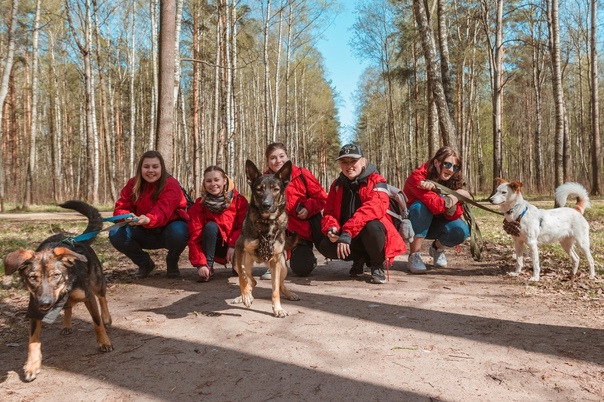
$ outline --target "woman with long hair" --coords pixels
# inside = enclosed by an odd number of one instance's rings
[[[317,265],[317,260],[313,252],[313,243],[317,248],[323,236],[320,226],[321,212],[325,205],[327,194],[319,182],[310,170],[299,167],[294,164],[292,168],[291,180],[286,189],[286,211],[288,215],[288,224],[287,229],[289,233],[296,232],[298,236],[298,242],[295,248],[291,251],[290,264],[292,272],[298,276],[304,277],[309,275]],[[267,173],[275,173],[290,159],[285,145],[279,142],[268,144],[265,153],[268,169]],[[265,279],[271,279],[271,274],[268,269],[260,278]]]
[[[428,182],[428,180],[436,182],[450,189],[454,190],[464,197],[471,198],[470,193],[462,188],[464,181],[462,169],[462,161],[457,151],[447,145],[439,149],[433,157],[410,174],[405,183],[403,190],[408,200],[409,215],[415,234],[414,241],[410,243],[408,266],[411,273],[421,274],[426,273],[427,269],[420,252],[421,246],[425,238],[433,240],[429,250],[435,267],[447,267],[445,248],[452,247],[462,243],[469,235],[469,228],[465,221],[461,219],[463,212],[463,206],[455,196],[441,194],[433,183]]]
[[[178,181],[167,173],[163,156],[157,151],[147,151],[142,155],[137,164],[136,175],[130,179],[120,193],[120,197],[116,202],[114,210],[114,216],[131,214],[126,220],[128,224],[109,232],[109,240],[114,247],[132,260],[138,267],[136,278],[146,278],[156,266],[145,249],[168,249],[166,260],[167,278],[174,278],[180,276],[178,262],[181,254],[186,247],[188,238],[187,223],[189,216],[187,212],[187,203],[182,189]]]
[[[233,259],[235,244],[241,233],[242,227],[248,208],[248,202],[245,197],[239,194],[232,181],[220,167],[214,165],[205,168],[201,195],[189,210],[190,220],[188,225],[189,231],[189,259],[192,265],[198,270],[198,282],[208,282],[214,275],[214,261],[222,264],[231,263]]]

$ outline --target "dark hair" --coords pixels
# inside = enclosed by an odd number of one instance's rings
[[[456,150],[449,146],[445,146],[440,148],[428,162],[428,174],[427,178],[440,183],[453,190],[461,189],[464,181],[462,171],[462,162],[461,158]],[[440,175],[436,167],[434,162],[437,161],[442,165],[444,160],[451,156],[455,157],[459,166],[459,170],[452,175],[450,179],[444,182],[439,179]]]
[[[147,183],[142,176],[142,166],[145,159],[156,158],[160,161],[161,171],[161,175],[158,181],[155,189],[151,196],[152,200],[156,201],[163,190],[166,184],[167,179],[169,175],[167,173],[164,160],[160,152],[151,150],[144,153],[140,158],[137,164],[137,167],[133,189],[133,203],[139,200],[146,184]]]
[[[223,188],[223,192],[222,192],[225,197],[227,201],[227,206],[232,200],[227,196],[228,192],[229,184],[229,180],[230,180],[226,174],[226,172],[220,167],[216,165],[211,165],[206,168],[203,172],[204,178],[206,173],[217,171],[221,173],[223,178],[227,180]],[[203,189],[202,193],[205,193],[205,184],[202,183]],[[202,198],[202,202],[204,201],[205,195]]]
[[[286,146],[283,143],[279,142],[275,142],[268,145],[265,152],[265,158],[268,162],[268,158],[273,151],[278,149],[282,149],[287,155],[287,150]]]

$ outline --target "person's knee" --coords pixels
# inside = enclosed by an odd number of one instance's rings
[[[298,276],[304,277],[309,275],[313,271],[316,266],[317,261],[315,257],[311,247],[303,246],[298,246],[294,249],[292,251],[290,259],[290,265],[292,272]]]
[[[167,226],[165,230],[166,239],[171,243],[175,245],[182,245],[186,246],[188,239],[188,228],[186,222],[180,221],[174,221]]]
[[[463,243],[469,235],[469,229],[467,225],[463,221],[459,221],[449,227],[446,234],[446,239],[440,240],[442,244],[448,247],[452,247],[457,245]]]
[[[202,230],[202,235],[203,237],[210,236],[217,236],[218,233],[220,233],[219,227],[217,223],[213,221],[208,221],[204,226]]]

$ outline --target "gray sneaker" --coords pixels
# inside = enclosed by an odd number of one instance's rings
[[[433,243],[429,250],[429,253],[432,258],[433,256],[433,265],[437,267],[447,267],[447,262],[444,249],[438,249],[434,247]]]
[[[263,273],[260,277],[261,280],[270,280],[272,279],[271,272],[268,268],[265,273]]]
[[[408,258],[408,267],[410,272],[414,274],[424,274],[428,271],[427,270],[426,266],[422,260],[420,252],[417,252],[410,254]]]
[[[383,269],[380,265],[380,267],[372,267],[371,270],[372,270],[371,275],[371,282],[374,283],[381,284],[385,284],[386,282],[386,277]]]

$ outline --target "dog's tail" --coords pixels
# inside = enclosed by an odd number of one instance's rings
[[[103,227],[103,219],[98,210],[92,206],[82,201],[75,200],[71,200],[59,205],[62,206],[61,207],[74,210],[87,217],[88,219],[88,225],[83,233],[87,233],[91,232],[100,231]],[[94,236],[92,239],[82,242],[85,243],[90,243],[94,240]]]
[[[583,215],[586,209],[590,207],[590,203],[587,191],[581,184],[574,182],[568,182],[558,187],[555,192],[555,206],[560,207],[565,206],[568,198],[572,196],[576,197],[576,204],[572,207]]]

